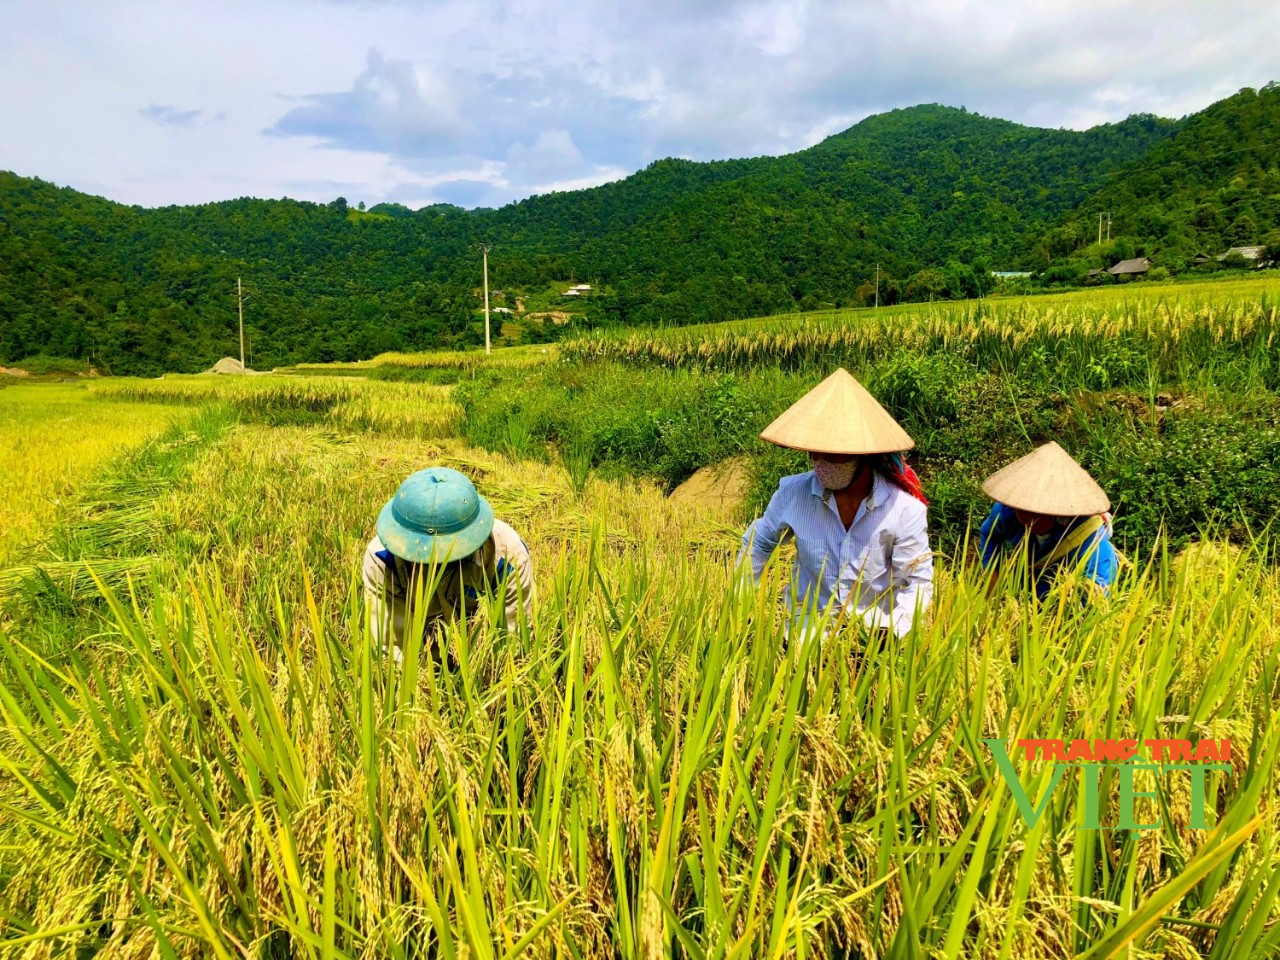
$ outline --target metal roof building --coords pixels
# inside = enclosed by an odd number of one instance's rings
[[[1151,260],[1145,257],[1123,260],[1111,267],[1108,272],[1113,276],[1130,275],[1139,275],[1147,273],[1151,266]]]

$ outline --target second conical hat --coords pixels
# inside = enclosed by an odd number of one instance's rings
[[[1065,517],[1090,516],[1106,512],[1111,507],[1107,495],[1086,471],[1055,442],[1050,442],[1005,467],[986,480],[982,486],[983,491],[994,500],[1011,507],[1040,514]]]
[[[821,453],[862,455],[903,451],[914,447],[914,441],[853,376],[841,367],[797,401],[766,428],[760,435],[762,439],[788,448]]]

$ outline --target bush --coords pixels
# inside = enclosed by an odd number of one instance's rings
[[[564,364],[548,367],[509,382],[493,375],[458,384],[454,394],[465,411],[464,433],[472,442],[490,449],[503,449],[509,445],[509,417],[519,417],[527,427],[529,445],[590,446],[595,464],[608,472],[625,472],[655,477],[670,485],[678,484],[699,468],[745,452],[775,413],[804,392],[798,380],[777,375],[744,377],[688,371],[634,370],[615,364],[582,365]]]
[[[1127,541],[1148,541],[1164,526],[1174,546],[1185,544],[1203,530],[1211,528],[1243,540],[1249,527],[1257,534],[1280,513],[1280,436],[1274,404],[1252,411],[1191,411],[1167,417],[1160,431],[1139,431],[1099,460],[1097,476],[1110,495],[1123,522],[1119,528]]]
[[[978,371],[956,356],[949,354],[927,354],[895,353],[884,366],[873,369],[866,385],[884,406],[894,409],[909,431],[913,428],[932,429],[956,416],[958,395],[962,385],[978,376]]]
[[[1082,284],[1087,277],[1087,266],[1074,262],[1054,265],[1045,270],[1041,279],[1048,284]]]
[[[87,373],[91,367],[86,361],[57,357],[53,357],[41,354],[23,359],[12,364],[16,368],[23,369],[34,375],[70,375]]]

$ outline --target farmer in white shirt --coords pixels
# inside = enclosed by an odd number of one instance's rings
[[[439,467],[418,471],[406,479],[380,513],[377,523],[377,535],[368,543],[363,564],[363,580],[373,637],[396,658],[408,627],[414,621],[415,602],[426,604],[419,619],[425,627],[447,619],[472,618],[483,609],[482,598],[496,595],[502,599],[505,628],[515,632],[521,617],[531,624],[534,588],[530,552],[513,529],[495,516],[493,510],[467,477],[453,469]]]
[[[819,612],[829,609],[840,619],[858,617],[868,629],[888,628],[901,637],[931,603],[933,567],[926,526],[927,502],[916,475],[899,454],[915,443],[849,372],[839,369],[788,409],[761,433],[762,440],[810,453],[812,471],[783,478],[764,514],[745,531],[740,561],[749,556],[755,581],[779,544],[794,537],[797,551],[792,580],[794,601],[803,607],[814,603]]]

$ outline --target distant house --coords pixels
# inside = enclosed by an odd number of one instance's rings
[[[509,308],[501,306],[492,308],[491,312],[497,314],[504,314],[509,315],[514,312]]]
[[[998,281],[1003,281],[1012,279],[1032,277],[1032,272],[1008,271],[991,271],[991,276]]]
[[[1151,260],[1145,257],[1123,260],[1111,267],[1108,271],[1112,276],[1139,276],[1144,275],[1151,269]]]
[[[572,286],[570,289],[576,290],[582,293],[590,293],[593,287],[589,284],[583,283]]]
[[[1245,259],[1253,262],[1255,266],[1261,265],[1264,246],[1244,246],[1231,248],[1227,251],[1216,258],[1220,262],[1233,255],[1237,255]]]
[[[562,296],[567,297],[577,297],[581,296],[581,292],[575,288],[570,288],[563,293]]]
[[[1087,281],[1096,281],[1101,279],[1103,275],[1107,273],[1107,270],[1103,268],[1093,268],[1087,271]]]
[[[1202,266],[1209,263],[1214,262],[1215,258],[1203,252],[1199,252],[1191,259],[1191,264],[1195,266]]]

